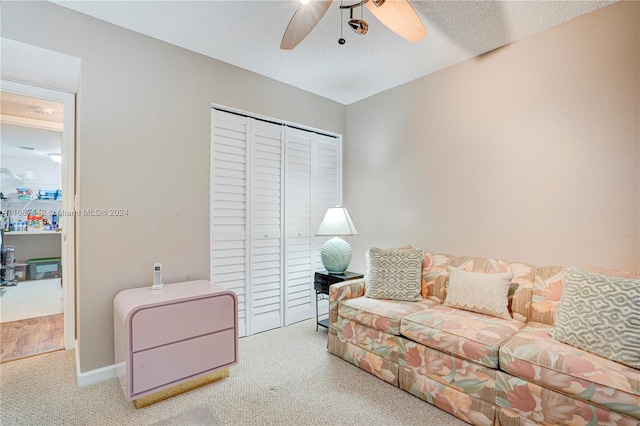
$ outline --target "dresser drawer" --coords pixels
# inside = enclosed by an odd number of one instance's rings
[[[236,361],[236,343],[234,330],[228,330],[136,353],[132,356],[132,396],[200,374],[217,368],[221,368]]]
[[[132,314],[131,323],[131,351],[135,352],[158,346],[207,334],[221,330],[233,328],[235,324],[235,302],[233,296],[226,294],[194,300],[179,301],[161,306],[144,308]]]

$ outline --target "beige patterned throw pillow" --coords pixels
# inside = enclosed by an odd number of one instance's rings
[[[370,270],[369,272],[370,264],[370,251],[365,252],[365,269],[364,278],[367,283],[370,281]],[[412,249],[414,248],[410,245],[406,245],[404,246],[390,247],[385,250],[403,250]]]
[[[571,267],[565,269],[564,280],[564,287],[554,327],[550,332],[554,339],[637,369],[640,367],[640,279],[628,279],[590,272]]]
[[[448,306],[484,314],[506,319],[512,319],[508,310],[508,295],[509,289],[513,276],[513,272],[503,273],[490,273],[470,272],[452,267],[449,267],[449,279],[447,295],[443,305]]]
[[[370,248],[368,255],[368,278],[365,296],[370,298],[409,301],[420,301],[422,265],[424,255],[422,249],[390,249]]]

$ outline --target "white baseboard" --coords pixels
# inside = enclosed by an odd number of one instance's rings
[[[101,368],[82,373],[80,371],[79,355],[79,351],[76,349],[75,353],[76,355],[76,367],[77,383],[78,387],[82,387],[94,384],[117,377],[115,365],[106,366]],[[76,347],[77,349],[77,341],[76,343]]]

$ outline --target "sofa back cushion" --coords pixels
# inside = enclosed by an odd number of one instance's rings
[[[550,325],[554,325],[556,317],[563,291],[564,281],[564,267],[560,266],[546,266],[536,268],[531,299],[531,305],[529,315],[530,321],[542,323]]]
[[[640,279],[640,272],[636,272],[619,270],[614,270],[591,264],[582,264],[580,267],[582,270],[595,273],[607,275],[613,277],[632,279]]]
[[[425,252],[423,264],[421,294],[422,298],[427,298],[440,304],[442,304],[445,298],[445,288],[448,277],[448,267],[454,256],[446,254],[438,254],[429,252]]]

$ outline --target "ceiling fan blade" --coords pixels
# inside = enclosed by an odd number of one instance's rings
[[[379,6],[375,5],[375,1],[371,0],[366,3],[367,7],[372,14],[386,26],[400,36],[412,42],[416,42],[424,38],[427,34],[421,19],[408,1],[409,0],[386,0]]]
[[[293,16],[287,27],[283,36],[280,48],[286,50],[290,50],[296,47],[313,29],[318,23],[327,11],[333,0],[313,0],[308,3],[299,7]]]

